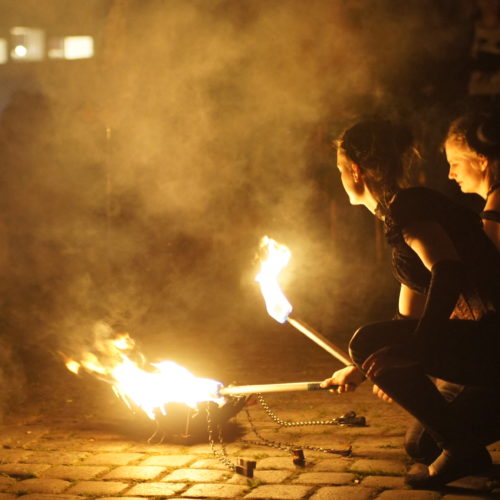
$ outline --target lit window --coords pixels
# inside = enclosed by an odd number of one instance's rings
[[[16,27],[11,29],[11,50],[10,55],[13,60],[20,61],[36,61],[44,59],[45,45],[45,34],[42,29],[21,27]]]
[[[91,58],[94,54],[94,50],[93,37],[89,36],[70,36],[64,38],[64,54],[66,59],[72,59]]]
[[[0,38],[0,64],[2,64],[6,63],[8,59],[7,46],[7,40],[2,38]]]
[[[92,36],[66,36],[68,37],[51,38],[49,42],[48,55],[50,59],[77,59],[92,58],[94,54],[94,41]]]

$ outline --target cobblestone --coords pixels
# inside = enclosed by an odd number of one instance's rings
[[[302,499],[312,488],[307,486],[283,485],[264,485],[256,488],[244,497],[246,498],[265,499],[278,499],[295,500]]]
[[[271,471],[255,471],[253,479],[256,482],[268,483],[273,484],[280,484],[292,475],[292,472],[288,471],[273,470]],[[228,483],[242,484],[246,484],[249,482],[249,478],[239,474],[234,474],[234,476],[229,479]]]
[[[141,462],[141,465],[146,466],[152,466],[175,467],[182,467],[187,465],[194,461],[198,457],[191,455],[161,455],[159,456],[154,456],[147,458]],[[191,467],[196,467],[198,466],[192,463]],[[207,467],[202,467],[203,468],[209,468]]]
[[[189,497],[214,498],[230,498],[232,499],[241,497],[244,492],[249,488],[247,487],[228,484],[197,484],[188,489],[182,496]]]
[[[90,455],[89,453],[79,452],[62,452],[50,451],[44,452],[36,451],[29,454],[28,459],[23,457],[18,461],[23,462],[27,462],[29,459],[29,463],[37,463],[57,465],[72,465],[81,462]]]
[[[421,490],[423,491],[405,490],[393,490],[389,491],[384,491],[378,496],[377,500],[400,500],[404,497],[404,500],[437,500],[441,498],[440,494],[436,492]],[[460,496],[461,500],[467,497]],[[446,500],[450,500],[449,498]]]
[[[404,479],[403,477],[385,476],[366,476],[361,482],[362,485],[367,487],[395,489],[401,489],[405,488]]]
[[[309,473],[305,473],[301,474],[297,478],[293,480],[294,483],[309,484],[324,484],[343,485],[353,483],[356,477],[354,474],[348,473],[322,472],[313,472]]]
[[[82,466],[55,466],[41,473],[41,476],[48,478],[64,479],[69,480],[85,480],[92,479],[108,470],[108,467],[88,466]]]
[[[129,495],[148,496],[167,496],[175,494],[183,490],[187,486],[182,483],[174,483],[152,482],[144,482],[146,483],[137,484],[130,489],[127,493],[127,500]]]
[[[57,479],[38,479],[29,479],[18,482],[10,487],[9,490],[13,492],[20,493],[25,492],[48,493],[60,493],[66,489],[70,484],[68,481]]]
[[[144,455],[139,453],[100,453],[98,454],[89,456],[89,457],[82,461],[82,464],[89,465],[126,465],[143,458]]]
[[[178,469],[164,477],[163,481],[173,482],[177,481],[198,482],[215,482],[220,480],[228,476],[228,471],[205,470],[201,469]]]
[[[275,457],[265,458],[258,461],[257,465],[257,469],[261,470],[268,469],[273,469],[277,470],[284,469],[293,470],[297,470],[298,468],[293,462],[290,456],[285,457],[281,456],[282,457]]]
[[[4,450],[0,450],[0,464],[4,464],[15,463],[23,461],[26,461],[28,457],[32,456],[32,452],[23,450],[11,450],[13,449],[8,450],[2,449]]]
[[[24,500],[55,500],[53,499],[62,500],[81,500],[81,497],[73,495],[58,494],[58,495],[51,494],[35,493],[31,493],[33,494],[28,494],[21,497],[15,496],[16,499],[22,498]],[[0,496],[0,500],[10,500],[5,497]],[[131,500],[130,498],[126,500]]]
[[[0,500],[150,500],[167,498],[171,500],[209,498],[291,500],[500,500],[500,492],[493,493],[491,480],[496,477],[474,476],[457,481],[441,491],[414,491],[405,486],[404,477],[410,465],[403,448],[404,432],[410,418],[396,405],[387,405],[372,395],[370,386],[366,383],[356,391],[335,398],[335,414],[341,414],[352,409],[366,417],[369,427],[356,428],[334,426],[278,428],[258,406],[251,408],[255,424],[266,441],[260,447],[244,419],[238,419],[241,433],[224,436],[227,453],[227,461],[234,464],[240,458],[257,462],[252,476],[237,473],[215,455],[205,436],[193,442],[177,436],[162,443],[148,443],[151,423],[133,428],[131,419],[127,420],[127,409],[115,404],[93,418],[82,419],[80,428],[79,418],[59,418],[59,411],[75,411],[74,407],[55,410],[53,416],[42,413],[34,426],[31,417],[25,421],[22,416],[13,414],[0,428]],[[265,399],[276,413],[295,420],[309,420],[326,406],[331,414],[331,396],[321,393],[307,395],[307,405],[297,396],[283,395]],[[305,459],[302,466],[294,464],[292,454],[283,446],[275,446],[277,442],[302,443]],[[352,445],[352,455],[345,457],[308,448],[308,445],[323,448],[346,449]],[[495,463],[500,465],[500,442],[490,446]],[[244,438],[253,439],[252,443],[244,443]],[[222,450],[217,440],[215,450]]]
[[[16,463],[14,464],[4,464],[0,465],[0,472],[11,476],[22,477],[31,476],[35,476],[43,472],[51,467],[51,465],[45,464],[20,464]]]
[[[375,494],[375,490],[371,489],[372,488],[340,486],[338,487],[324,487],[319,489],[311,498],[311,500],[371,500]],[[406,500],[406,496],[400,495],[397,500]]]
[[[227,466],[217,459],[199,459],[192,463],[190,467],[193,468],[208,469],[227,470]]]
[[[349,468],[351,461],[344,459],[329,459],[325,460],[322,460],[315,464],[314,463],[313,469],[318,472],[322,471],[329,472],[345,472]]]
[[[153,466],[120,466],[103,476],[102,479],[112,479],[135,480],[145,480],[143,481],[154,479],[166,471],[165,467]]]
[[[407,466],[403,463],[390,460],[384,460],[376,459],[372,460],[368,459],[362,459],[354,462],[348,470],[355,472],[386,474],[403,474],[407,471]]]
[[[67,492],[78,495],[86,495],[90,496],[97,495],[101,495],[118,494],[128,488],[130,484],[123,482],[101,481],[82,481],[71,487]]]

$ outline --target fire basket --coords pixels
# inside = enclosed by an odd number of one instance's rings
[[[337,450],[304,445],[298,448],[293,444],[272,441],[260,435],[245,407],[251,395],[255,395],[269,417],[280,427],[311,425],[366,425],[363,417],[356,417],[355,412],[325,421],[294,422],[281,420],[263,399],[262,393],[298,391],[315,391],[324,389],[319,381],[236,386],[226,386],[215,380],[197,377],[185,368],[172,361],[148,362],[134,350],[135,343],[127,333],[112,335],[112,329],[105,325],[99,325],[106,335],[101,335],[93,351],[84,352],[79,361],[63,355],[68,369],[77,374],[82,370],[111,385],[114,392],[136,416],[146,416],[156,428],[147,442],[154,443],[169,441],[191,444],[208,440],[216,457],[229,468],[248,477],[252,477],[255,462],[239,458],[236,463],[226,453],[224,440],[234,440],[243,428],[229,421],[244,408],[252,431],[260,441],[253,444],[280,448],[291,453],[295,464],[301,466],[305,464],[302,448],[347,456],[351,453],[350,448]],[[220,450],[215,449],[218,443]]]
[[[156,412],[154,420],[155,430],[152,436],[148,439],[148,443],[161,443],[166,441],[190,444],[197,442],[207,442],[209,435],[209,425],[224,432],[226,437],[236,434],[237,426],[231,425],[230,420],[240,412],[247,403],[249,396],[227,397],[221,405],[211,401],[199,402],[194,409],[182,403],[167,403],[163,412]]]
[[[323,388],[320,381],[313,382],[301,382],[232,386],[219,386],[216,397],[223,398],[221,403],[210,401],[200,402],[193,408],[181,403],[166,403],[161,411],[155,411],[154,418],[156,429],[149,442],[162,442],[166,440],[180,440],[187,442],[205,440],[210,437],[210,431],[216,429],[222,433],[231,418],[237,415],[246,405],[252,395],[257,395],[257,400],[262,401],[262,394],[283,392],[302,391],[335,390],[335,387]],[[364,417],[358,417],[351,411],[349,414],[330,420],[328,424],[356,426],[362,426],[366,425]],[[291,424],[280,421],[279,426],[288,426]]]

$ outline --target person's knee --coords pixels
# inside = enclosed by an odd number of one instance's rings
[[[348,347],[350,356],[353,361],[359,368],[370,354],[374,352],[371,347],[371,343],[370,341],[371,335],[372,325],[366,325],[358,328],[353,335],[349,343]]]

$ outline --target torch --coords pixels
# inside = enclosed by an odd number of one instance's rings
[[[315,381],[313,382],[298,382],[284,383],[266,384],[254,385],[230,386],[220,387],[217,394],[220,396],[239,396],[252,394],[302,391],[334,390],[339,387],[337,386],[321,387],[321,381]]]
[[[291,256],[290,250],[284,245],[278,243],[267,236],[263,236],[260,245],[260,252],[266,257],[261,260],[261,268],[256,278],[259,283],[269,315],[279,322],[283,323],[287,322],[295,328],[344,364],[347,365],[353,364],[348,354],[323,336],[301,321],[290,317],[293,308],[279,286],[278,280],[278,276],[281,271],[288,263]]]

